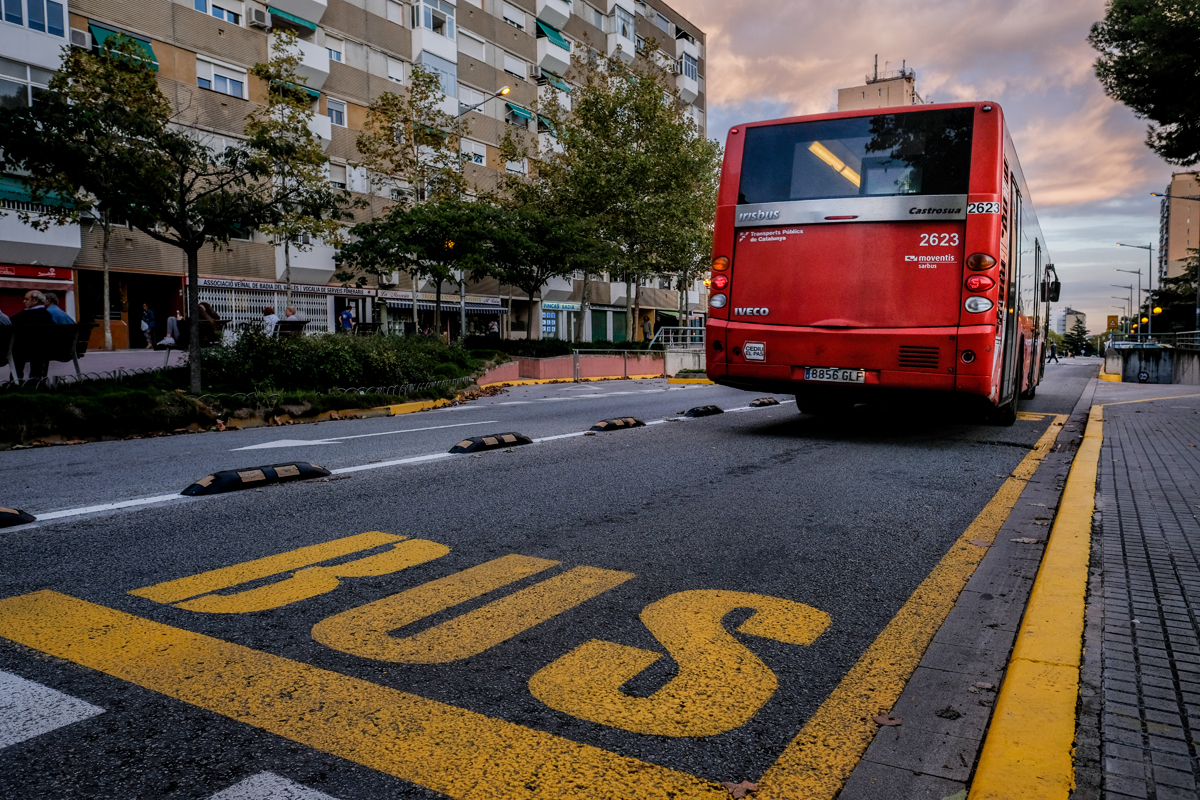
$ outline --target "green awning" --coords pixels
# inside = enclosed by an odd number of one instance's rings
[[[313,31],[317,29],[317,24],[271,6],[267,7],[273,17],[279,17],[295,24]]]
[[[571,92],[571,87],[564,81],[554,73],[545,69],[541,69],[541,76],[557,89],[567,93]]]
[[[94,23],[89,22],[89,30],[97,49],[101,49],[109,37],[118,35],[118,32]],[[159,70],[159,63],[149,41],[120,31],[120,34],[132,39],[141,47],[154,72]]]
[[[506,106],[517,116],[525,120],[533,120],[533,114],[525,109],[511,103],[506,103]]]
[[[0,199],[22,203],[34,203],[32,194],[24,182],[18,177],[11,175],[0,175]],[[48,193],[36,201],[39,205],[61,207],[69,207],[74,205],[73,201],[63,199],[58,193]]]
[[[560,32],[552,26],[539,19],[536,21],[538,27],[552,43],[564,49],[570,51],[570,45]]]
[[[551,120],[541,115],[538,115],[539,122],[547,127],[553,137],[557,138],[557,131],[555,126]]]
[[[281,84],[291,89],[305,92],[311,97],[315,99],[319,99],[321,95],[320,91],[314,89],[307,86],[294,84],[289,82],[285,82],[273,81],[274,84]]]

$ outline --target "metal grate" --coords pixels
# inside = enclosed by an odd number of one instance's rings
[[[243,322],[262,322],[262,307],[269,305],[274,307],[278,316],[283,317],[286,304],[286,293],[263,290],[233,289],[222,287],[202,287],[200,291],[200,300],[211,304],[222,319],[231,320],[231,325]],[[310,321],[305,332],[328,332],[332,331],[329,316],[327,296],[293,292],[292,303],[301,319]]]
[[[899,351],[899,364],[900,368],[917,369],[936,369],[939,364],[939,347],[900,346]]]

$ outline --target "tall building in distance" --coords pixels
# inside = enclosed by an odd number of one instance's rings
[[[1200,246],[1200,200],[1187,198],[1200,198],[1200,178],[1196,172],[1172,173],[1170,182],[1164,194],[1169,195],[1160,200],[1159,277],[1177,277],[1183,273],[1186,259],[1191,255],[1189,251]]]
[[[866,75],[864,84],[838,90],[838,111],[848,111],[901,106],[918,105],[924,102],[915,89],[915,71],[907,67],[904,61],[900,70],[880,73],[878,67],[878,56],[876,56],[873,74]]]
[[[1065,335],[1072,330],[1076,323],[1081,321],[1086,329],[1086,313],[1065,307],[1060,310],[1054,310],[1052,320],[1052,329],[1057,333],[1061,335]]]
[[[538,98],[554,92],[566,108],[571,107],[570,56],[581,48],[633,61],[652,38],[691,118],[705,135],[705,33],[661,0],[268,0],[71,0],[70,10],[55,0],[4,0],[0,39],[0,88],[6,104],[32,102],[59,62],[63,44],[95,49],[116,32],[138,39],[151,58],[161,87],[186,124],[216,146],[241,138],[246,117],[267,101],[266,86],[248,70],[268,58],[274,32],[283,29],[296,33],[314,116],[311,126],[329,155],[328,181],[368,201],[370,214],[380,214],[392,201],[361,166],[355,142],[371,103],[387,91],[404,92],[416,64],[440,73],[444,95],[442,109],[452,115],[482,102],[463,116],[466,132],[461,145],[467,179],[478,189],[492,189],[506,173],[528,173],[527,163],[504,161],[498,146],[508,130],[539,146],[553,146],[551,130],[536,114]],[[83,322],[97,321],[101,310],[101,233],[96,225],[71,226],[40,234],[10,214],[0,219],[0,298],[8,309],[32,282],[73,292],[67,308]],[[360,321],[377,320],[384,303],[393,322],[431,310],[434,286],[416,286],[405,276],[385,289],[343,287],[334,280],[334,248],[314,241],[306,252],[292,251],[293,303],[311,330],[331,330],[338,313],[349,307]],[[114,336],[118,346],[142,346],[137,313],[146,302],[161,320],[183,304],[186,265],[183,253],[127,228],[114,234],[111,251]],[[263,306],[283,307],[283,249],[261,232],[248,231],[243,239],[200,252],[201,298],[234,322],[261,320]],[[582,278],[551,283],[531,305],[520,291],[491,282],[468,285],[468,329],[480,331],[497,319],[506,335],[572,337],[582,294]],[[608,339],[624,334],[624,284],[604,280],[589,293],[595,304],[582,325],[585,339]],[[679,293],[657,283],[639,290],[642,313],[678,324]],[[0,185],[0,202],[7,211],[28,202],[16,183]],[[703,314],[701,285],[689,290],[688,316]],[[442,308],[457,328],[458,297],[447,296]],[[506,84],[512,90],[505,96],[487,99]],[[53,280],[41,274],[52,267],[58,270]]]

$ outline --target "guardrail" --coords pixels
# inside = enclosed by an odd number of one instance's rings
[[[651,357],[660,359],[664,356],[662,351],[615,349],[585,349],[574,349],[572,354],[573,362],[573,382],[580,382],[582,378],[580,366],[580,355],[608,355],[615,356],[620,355],[622,359],[622,378],[629,378],[629,357],[631,352],[636,359]]]
[[[1131,334],[1115,333],[1110,335],[1110,339],[1115,342],[1132,342],[1149,345],[1156,345],[1180,348],[1181,349],[1200,350],[1200,331],[1188,331],[1186,332],[1175,332],[1140,334]]]
[[[705,327],[680,326],[678,327],[666,327],[660,328],[651,341],[649,346],[652,350],[657,344],[666,349],[703,349],[705,345]]]

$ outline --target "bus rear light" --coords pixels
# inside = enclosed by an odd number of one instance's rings
[[[721,256],[714,258],[711,269],[716,272],[721,272],[726,271],[729,267],[729,257]]]
[[[716,274],[711,279],[711,286],[718,290],[724,290],[727,286],[729,282],[729,277],[724,274]]]
[[[989,255],[982,253],[974,253],[967,258],[966,264],[969,269],[980,271],[989,269],[995,266],[997,262],[995,258]]]
[[[976,360],[976,356],[974,352],[969,350],[961,352],[961,359],[963,363],[968,364],[972,363]]]
[[[727,303],[727,299],[726,295],[718,293],[711,296],[710,299],[710,306],[719,309],[724,307]]]
[[[857,219],[859,215],[841,215],[839,216],[829,216],[823,217],[827,221],[840,221]]]
[[[971,313],[982,313],[991,310],[994,306],[993,302],[986,297],[976,296],[972,296],[966,300],[964,306],[966,310]]]
[[[995,281],[990,277],[983,275],[971,275],[966,281],[966,288],[970,291],[977,292],[981,292],[989,290],[995,285]]]

